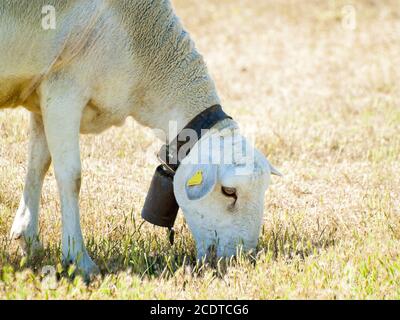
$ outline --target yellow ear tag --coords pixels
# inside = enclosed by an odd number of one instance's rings
[[[201,185],[203,182],[203,172],[201,171],[197,171],[194,175],[194,176],[189,179],[187,184],[189,187]]]

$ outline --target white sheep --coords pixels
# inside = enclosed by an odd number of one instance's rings
[[[0,108],[23,106],[31,112],[31,122],[28,172],[22,198],[11,231],[12,239],[18,239],[26,250],[34,250],[39,247],[38,232],[39,201],[44,177],[52,160],[61,200],[62,220],[62,254],[65,262],[74,262],[87,276],[98,270],[87,253],[81,231],[78,201],[81,181],[81,168],[79,144],[79,133],[98,133],[114,125],[121,125],[129,115],[145,126],[163,130],[171,141],[174,137],[168,135],[168,123],[175,120],[179,131],[192,119],[209,107],[221,103],[214,84],[201,56],[175,14],[169,0],[120,0],[116,1],[98,0],[55,0],[56,28],[46,30],[41,23],[42,1],[20,0],[1,0],[0,8]],[[174,177],[174,193],[196,240],[199,257],[206,255],[211,246],[215,246],[218,256],[233,256],[239,243],[247,250],[256,247],[262,222],[264,195],[272,173],[277,173],[262,155],[245,142],[247,150],[251,150],[242,163],[199,164],[196,159],[200,151],[204,159],[211,159],[220,148],[195,148],[183,161]],[[227,134],[223,129],[236,128],[236,122],[226,119],[218,124],[202,138],[221,142]],[[201,176],[197,188],[188,188],[188,182],[199,171]],[[248,170],[247,174],[237,174],[238,167]],[[233,138],[241,140],[241,134],[235,129]]]

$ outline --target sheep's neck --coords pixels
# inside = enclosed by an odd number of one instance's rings
[[[132,49],[135,61],[139,63],[140,69],[140,83],[135,90],[134,101],[136,105],[134,117],[144,124],[150,127],[160,129],[168,134],[171,122],[175,122],[178,132],[198,114],[213,105],[220,103],[214,82],[211,78],[202,57],[197,51],[191,38],[184,30],[168,1],[155,1],[151,2],[133,1],[129,11],[129,18],[130,24],[129,28]]]

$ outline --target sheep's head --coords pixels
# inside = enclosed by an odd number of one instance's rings
[[[229,257],[235,255],[240,246],[245,252],[254,249],[257,245],[263,219],[264,197],[270,181],[271,174],[279,174],[262,154],[253,148],[248,141],[241,136],[237,129],[231,130],[222,130],[214,129],[200,140],[196,146],[182,162],[174,177],[174,190],[177,201],[182,210],[195,239],[197,247],[198,259],[213,253],[218,257]]]

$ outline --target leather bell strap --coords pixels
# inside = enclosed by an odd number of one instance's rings
[[[201,138],[204,133],[204,130],[210,129],[220,122],[226,119],[233,119],[225,113],[220,105],[215,105],[206,109],[189,122],[181,132],[185,130],[191,130],[196,133],[197,139],[191,139],[187,138],[182,142],[180,138],[180,132],[170,145],[164,145],[157,156],[164,166],[173,174],[175,173],[184,157],[186,157],[194,146]],[[179,152],[182,146],[186,145],[187,151],[183,157],[179,158]]]

